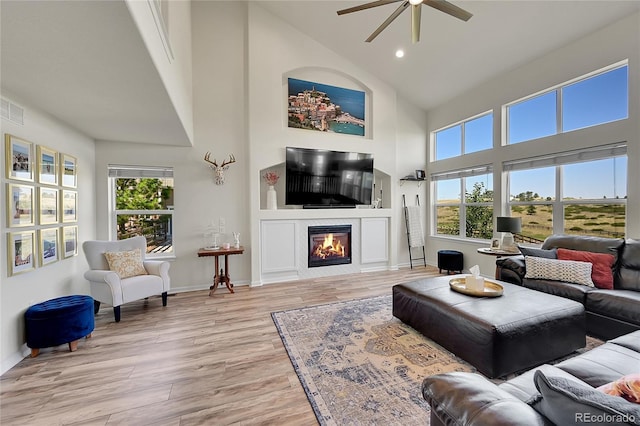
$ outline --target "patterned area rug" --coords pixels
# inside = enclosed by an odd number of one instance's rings
[[[421,382],[425,377],[442,372],[459,371],[476,371],[470,365],[393,317],[391,307],[391,295],[373,298],[272,313],[272,317],[319,422],[324,425],[364,424],[369,425],[429,425],[429,407],[421,394]]]

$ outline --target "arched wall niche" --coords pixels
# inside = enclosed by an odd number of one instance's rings
[[[283,73],[282,78],[283,119],[283,126],[288,128],[288,117],[287,112],[288,106],[287,102],[288,96],[288,79],[291,78],[325,84],[353,90],[363,91],[365,94],[365,139],[373,139],[373,92],[366,84],[354,77],[341,71],[327,67],[310,66],[304,67],[296,68]]]

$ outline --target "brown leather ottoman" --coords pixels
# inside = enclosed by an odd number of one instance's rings
[[[483,374],[492,378],[502,376],[539,365],[566,355],[586,345],[586,318],[583,305],[577,302],[507,283],[499,282],[505,289],[501,297],[475,297],[461,294],[450,289],[449,280],[454,276],[444,276],[395,285],[393,289],[393,315],[474,366]]]

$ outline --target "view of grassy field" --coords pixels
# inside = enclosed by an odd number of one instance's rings
[[[622,204],[570,204],[565,206],[564,217],[564,228],[563,233],[577,235],[588,235],[615,238],[624,237],[626,213],[626,206]],[[518,216],[522,218],[522,230],[520,235],[527,241],[540,242],[553,233],[553,206],[542,204],[530,204],[528,205],[513,205],[511,211],[511,216]],[[437,234],[460,235],[459,206],[438,206],[437,211]],[[484,227],[486,232],[477,232],[467,237],[482,238],[491,238],[482,235],[492,235],[493,231],[490,224]]]

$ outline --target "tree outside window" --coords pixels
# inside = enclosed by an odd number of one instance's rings
[[[492,177],[490,173],[478,175],[474,175],[472,170],[455,173],[461,176],[449,179],[436,179],[436,233],[442,235],[464,236],[469,238],[486,239],[491,239],[493,235],[493,200]],[[459,196],[464,193],[464,197]]]
[[[118,240],[130,238],[137,235],[144,235],[147,241],[147,252],[150,256],[173,254],[172,228],[173,218],[173,178],[142,178],[126,177],[113,179],[115,198],[116,237]]]

